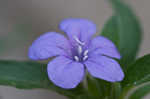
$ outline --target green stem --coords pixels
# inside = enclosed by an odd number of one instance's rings
[[[120,83],[113,83],[112,86],[111,92],[110,99],[119,99],[120,95],[122,89]]]

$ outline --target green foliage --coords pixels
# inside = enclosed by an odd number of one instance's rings
[[[36,88],[40,88],[44,87],[45,83],[44,85],[44,79],[48,76],[43,75],[45,71],[44,72],[45,65],[43,65],[43,72],[42,69],[42,65],[37,63],[29,62],[24,62],[8,61],[0,61],[0,83],[3,84],[14,86],[17,88],[24,88],[29,89]]]
[[[120,99],[141,99],[149,93],[150,93],[150,82],[146,82],[148,83],[144,83],[140,85],[136,85],[134,86],[135,85],[128,87],[126,87],[121,96]]]
[[[78,95],[75,97],[69,99],[96,99],[92,97],[87,94],[81,94],[83,95]]]
[[[150,93],[150,54],[146,55],[144,57],[140,58],[133,63],[134,64],[129,65],[129,67],[128,67],[126,72],[124,82],[123,80],[122,85],[124,89],[123,93],[122,91],[121,99],[140,99],[145,95],[148,93]]]
[[[139,87],[135,89],[129,97],[131,97],[128,99],[141,99],[146,95],[149,93],[150,93],[150,81],[149,83],[143,84],[141,86],[137,86]]]
[[[118,82],[114,83],[113,83],[111,87],[111,91],[110,94],[111,92],[110,97],[111,95],[110,99],[119,99],[122,89],[121,84]]]
[[[133,61],[135,60],[137,52],[138,52],[139,47],[141,40],[141,28],[139,23],[135,15],[131,9],[127,5],[123,3],[119,0],[108,0],[111,2],[115,12],[113,16],[108,20],[104,27],[102,31],[102,35],[108,38],[114,42],[118,48],[122,56],[121,64],[125,65],[123,66],[125,67]]]
[[[46,64],[42,64],[34,62],[28,61],[30,62],[25,61],[27,62],[10,61],[0,61],[0,85],[6,85],[15,87],[21,89],[28,89],[41,88],[48,89],[52,90],[69,97],[74,97],[74,96],[82,94],[83,90],[82,86],[80,85],[75,89],[70,90],[66,90],[58,87],[53,84],[52,83],[48,78],[46,70],[47,67]]]
[[[115,43],[115,44],[119,49],[119,34],[118,29],[117,16],[112,16],[105,24],[102,31],[101,35],[104,36],[108,38]]]
[[[125,73],[125,78],[123,82],[122,82],[124,86],[131,85],[138,85],[142,83],[150,81],[150,54],[149,54],[147,55],[146,55],[143,57],[134,62],[133,64],[129,65],[129,67],[128,67],[126,72]]]
[[[102,93],[103,90],[101,88],[100,82],[99,84],[98,81],[90,75],[88,75],[87,78],[87,89],[90,95],[92,96],[96,99],[104,98],[103,91]]]
[[[108,0],[111,2],[115,12],[113,16],[108,20],[104,27],[102,31],[102,36],[104,36],[108,38],[113,41],[119,50],[122,56],[122,59],[119,61],[124,70],[125,74],[125,78],[123,82],[122,81],[121,86],[115,86],[117,85],[111,84],[110,95],[113,97],[109,97],[107,98],[114,99],[118,99],[119,95],[118,96],[116,95],[120,93],[123,94],[121,98],[122,99],[139,99],[147,93],[150,92],[149,85],[146,85],[142,87],[136,88],[138,89],[133,91],[135,92],[129,97],[131,98],[126,98],[127,94],[132,89],[135,87],[141,86],[141,84],[145,83],[150,81],[150,55],[147,55],[141,58],[136,61],[135,60],[137,52],[138,52],[141,41],[141,35],[142,31],[139,23],[137,18],[133,12],[130,7],[123,3],[119,0]],[[120,87],[123,87],[124,92],[120,92],[122,91],[122,88]]]

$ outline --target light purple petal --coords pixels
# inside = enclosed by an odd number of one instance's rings
[[[50,62],[49,62],[47,70],[49,78],[54,84],[62,88],[69,89],[74,88],[80,83],[84,76],[84,67],[81,63],[77,62],[75,62],[63,56],[59,56],[57,57],[53,60]]]
[[[85,62],[85,64],[87,68],[87,69],[91,75],[97,78],[99,78],[110,82],[114,82],[123,80],[124,76],[124,74],[120,66],[117,62],[117,61],[114,60],[105,56],[94,56],[90,58]]]
[[[89,45],[89,49],[92,55],[96,55],[101,54],[99,55],[104,55],[115,58],[120,59],[121,57],[116,47],[113,42],[106,38],[102,36],[99,36],[95,38],[91,41],[90,47]]]
[[[67,55],[65,54],[69,55],[70,51],[69,53],[69,44],[67,39],[62,35],[55,32],[49,32],[47,33],[46,33],[42,35],[37,39],[35,40],[29,49],[29,58],[35,60],[45,59],[49,58],[53,56],[62,55]]]
[[[66,33],[70,39],[72,41],[73,41],[75,36],[79,38],[79,40],[81,40],[83,42],[87,42],[91,37],[92,35],[96,33],[96,25],[92,22],[86,19],[71,18],[63,20],[60,24],[60,29]]]

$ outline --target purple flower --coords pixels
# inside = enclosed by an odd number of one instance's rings
[[[55,32],[48,32],[41,36],[36,40],[33,43],[29,50],[29,55],[30,59],[35,60],[42,60],[47,59],[51,57],[56,56],[56,58],[49,62],[48,65],[47,70],[49,78],[53,83],[60,87],[68,89],[73,88],[75,88],[83,79],[85,75],[86,70],[94,77],[102,79],[111,82],[115,82],[123,80],[124,76],[124,74],[118,63],[114,58],[119,59],[120,59],[120,55],[115,46],[111,41],[104,37],[100,36],[93,38],[92,37],[96,32],[96,28],[95,24],[88,20],[84,19],[77,19],[72,18],[64,20],[60,23],[60,29],[65,32],[68,38],[66,38],[62,35]]]

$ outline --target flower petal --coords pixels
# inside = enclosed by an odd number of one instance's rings
[[[114,82],[123,80],[124,76],[124,74],[121,68],[120,69],[120,65],[117,63],[118,62],[114,60],[105,56],[93,56],[93,57],[88,59],[85,63],[86,66],[88,71],[89,71],[91,75],[97,78],[99,78],[107,81]]]
[[[47,70],[49,78],[52,82],[58,86],[63,88],[68,89],[74,88],[80,83],[84,76],[84,67],[81,63],[75,62],[63,56],[59,56],[57,57],[53,60],[50,62],[49,62]]]
[[[99,36],[95,38],[91,41],[89,48],[89,49],[91,53],[92,54],[96,55],[101,54],[99,55],[104,55],[115,58],[120,59],[121,57],[116,47],[113,42],[106,38],[102,36]]]
[[[60,55],[64,55],[69,54],[69,44],[67,39],[62,35],[55,32],[47,32],[49,33],[45,33],[45,34],[40,36],[37,40],[35,40],[29,49],[29,58],[34,60],[45,59],[55,56]]]
[[[85,42],[87,42],[91,37],[92,35],[96,33],[96,25],[92,22],[86,19],[71,18],[63,20],[60,24],[60,29],[66,33],[72,42],[74,39],[74,37],[77,37],[80,41]]]

